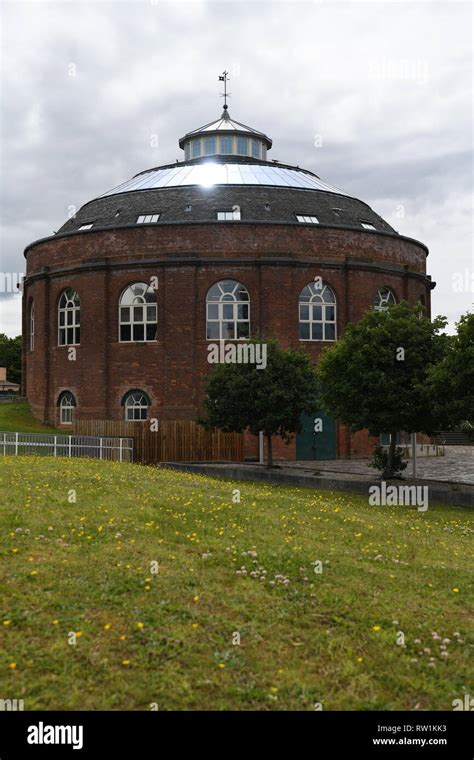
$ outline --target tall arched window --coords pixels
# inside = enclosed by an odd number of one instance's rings
[[[58,346],[72,345],[76,345],[80,343],[80,299],[76,291],[71,288],[67,288],[62,294],[59,301],[58,310]]]
[[[336,299],[335,295],[329,286],[323,282],[318,286],[316,280],[304,287],[300,294],[299,301],[299,338],[303,341],[336,341]]]
[[[156,340],[157,322],[157,302],[156,291],[146,283],[137,282],[127,287],[120,297],[119,310],[119,338],[121,342],[143,342]]]
[[[30,352],[34,350],[35,326],[35,305],[32,300],[30,304],[29,319],[29,346]]]
[[[207,336],[207,340],[226,339],[233,340],[250,338],[250,304],[248,292],[244,285],[234,280],[223,280],[212,286],[208,292],[206,300]]]
[[[60,424],[71,424],[73,420],[73,410],[76,406],[76,400],[73,394],[69,391],[65,391],[60,394],[58,400],[58,404],[60,412]]]
[[[131,390],[123,398],[122,403],[125,408],[125,421],[142,421],[147,419],[148,409],[150,407],[151,403],[149,396],[144,392],[140,390]]]
[[[381,287],[377,292],[374,298],[373,303],[373,309],[380,311],[385,311],[392,305],[396,304],[396,299],[394,294],[390,288],[386,287]]]

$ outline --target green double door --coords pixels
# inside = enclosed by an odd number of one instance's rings
[[[325,460],[336,459],[336,421],[321,411],[317,411],[311,415],[303,415],[301,419],[303,427],[302,432],[297,434],[296,441],[296,460]]]

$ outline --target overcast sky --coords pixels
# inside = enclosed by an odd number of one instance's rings
[[[225,68],[231,73],[229,108],[232,117],[267,133],[275,141],[269,157],[310,169],[324,179],[368,203],[402,234],[421,240],[429,247],[428,271],[437,284],[433,294],[433,314],[445,314],[452,324],[474,301],[474,258],[472,240],[472,3],[459,2],[323,2],[173,2],[102,0],[94,2],[29,2],[0,0],[1,42],[0,271],[15,276],[24,272],[23,250],[29,242],[51,234],[65,222],[70,206],[78,207],[144,169],[183,158],[176,140],[184,133],[218,117],[223,107],[217,76]],[[0,292],[0,331],[12,336],[20,333],[20,298]],[[153,135],[158,135],[158,147],[152,147]]]

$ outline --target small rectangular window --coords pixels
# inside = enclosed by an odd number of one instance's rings
[[[232,221],[241,219],[241,215],[240,208],[235,207],[233,210],[217,211],[217,219],[220,221]]]
[[[87,230],[92,228],[94,223],[95,222],[90,222],[92,223],[88,223],[82,224],[79,228],[79,230]]]
[[[205,155],[211,155],[216,153],[216,144],[215,137],[206,137],[204,140],[204,151]]]
[[[232,137],[226,136],[224,137],[220,137],[220,145],[221,153],[224,154],[231,154],[232,152]]]
[[[155,223],[159,221],[161,215],[159,214],[149,214],[147,215],[139,215],[137,219],[137,224],[151,223]]]
[[[237,140],[237,153],[243,155],[248,155],[247,138],[243,137],[242,137],[238,137]]]
[[[376,227],[371,223],[365,222],[361,222],[361,226],[365,229],[372,230],[376,230]]]
[[[201,138],[193,140],[192,147],[192,153],[193,157],[200,157],[201,153]]]
[[[260,158],[260,142],[261,141],[253,139],[255,140],[252,140],[252,156],[255,158]]]
[[[307,223],[318,224],[319,222],[318,218],[316,216],[312,215],[306,215],[296,214],[296,218],[298,222],[303,223]]]

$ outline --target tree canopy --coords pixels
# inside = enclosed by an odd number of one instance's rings
[[[379,435],[383,432],[391,433],[392,442],[388,470],[390,474],[395,447],[396,433],[400,431],[433,433],[439,428],[441,409],[436,410],[430,397],[428,378],[431,368],[444,358],[448,349],[449,337],[441,332],[447,323],[444,317],[431,321],[423,317],[419,307],[402,302],[384,311],[370,310],[359,322],[348,325],[341,339],[322,354],[317,370],[321,388],[321,402],[327,413],[356,430],[367,429],[373,435]]]
[[[12,382],[21,383],[21,336],[10,338],[4,334],[0,334],[0,367],[6,367],[7,378]]]
[[[255,364],[217,364],[210,375],[206,385],[205,413],[200,422],[208,427],[217,427],[227,431],[241,432],[248,428],[255,436],[262,430],[268,442],[268,465],[272,465],[271,435],[278,435],[288,442],[293,434],[301,430],[301,414],[313,412],[317,405],[317,383],[315,370],[308,355],[302,351],[289,351],[281,349],[275,339],[267,342],[267,363],[265,369],[258,369]]]

